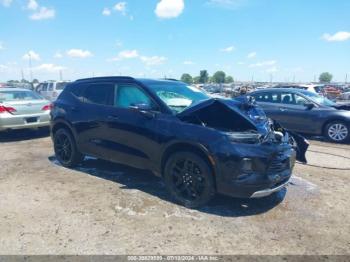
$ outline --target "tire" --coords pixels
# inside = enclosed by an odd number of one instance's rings
[[[67,129],[61,128],[54,133],[54,149],[56,158],[60,163],[62,166],[67,167],[69,168],[74,167],[81,163],[84,158],[84,157],[77,149],[77,147],[74,139],[70,132]]]
[[[199,156],[191,152],[177,152],[170,156],[170,157],[166,163],[164,171],[164,178],[166,187],[169,192],[176,202],[180,203],[180,204],[190,208],[197,208],[204,205],[210,201],[215,194],[214,178],[210,166]]]
[[[342,121],[335,121],[328,123],[325,128],[325,135],[329,141],[339,143],[343,143],[349,140],[350,136],[350,130],[349,125]]]

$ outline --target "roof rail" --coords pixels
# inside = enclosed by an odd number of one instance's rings
[[[103,77],[95,77],[79,79],[75,80],[78,82],[83,81],[100,80],[136,80],[132,77],[126,76],[107,76]]]

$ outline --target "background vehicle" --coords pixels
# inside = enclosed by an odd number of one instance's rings
[[[41,96],[34,92],[29,90],[16,88],[0,88],[0,131],[14,129],[35,128],[49,126],[51,104]]]
[[[267,89],[250,93],[249,95],[254,97],[256,101],[264,110],[267,115],[278,122],[287,129],[298,132],[325,136],[330,140],[334,142],[344,142],[350,139],[350,111],[344,106],[340,106],[326,98],[305,90],[289,88],[281,89]]]
[[[205,204],[216,192],[239,197],[260,197],[268,195],[283,188],[290,178],[296,156],[303,162],[307,146],[302,138],[303,148],[297,149],[293,139],[286,133],[275,132],[272,125],[261,110],[246,100],[234,100],[212,99],[198,89],[178,81],[137,79],[126,77],[106,77],[79,80],[67,86],[55,102],[51,113],[52,119],[51,129],[56,157],[63,166],[70,167],[76,165],[83,159],[83,155],[89,155],[143,169],[147,169],[164,178],[167,189],[178,202],[189,207],[195,207]]]
[[[44,97],[49,100],[52,101],[56,100],[59,95],[63,90],[65,87],[69,82],[65,81],[63,82],[49,82],[41,83],[36,87],[36,91]]]

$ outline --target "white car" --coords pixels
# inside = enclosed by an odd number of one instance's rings
[[[51,101],[52,101],[56,100],[60,93],[62,92],[66,85],[70,83],[69,81],[59,81],[57,82],[47,82],[39,84],[36,88],[36,91],[40,94],[45,98]]]

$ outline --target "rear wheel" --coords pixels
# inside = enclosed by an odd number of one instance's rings
[[[335,121],[328,124],[327,125],[325,129],[325,134],[328,139],[329,140],[333,142],[342,143],[343,143],[349,140],[350,134],[349,126],[345,123],[342,121]]]
[[[193,208],[199,207],[207,203],[215,194],[214,180],[213,177],[212,172],[207,162],[197,155],[191,152],[180,152],[172,154],[168,160],[165,167],[164,174],[165,183],[168,190],[175,200],[186,207]]]
[[[56,157],[57,160],[65,167],[74,167],[81,163],[84,157],[77,149],[75,141],[73,137],[68,130],[67,130],[63,128],[58,130],[54,133],[54,149]]]

